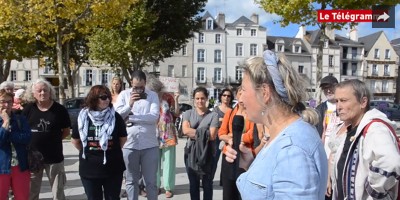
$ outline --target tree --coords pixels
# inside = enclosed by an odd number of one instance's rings
[[[347,25],[355,25],[355,23],[318,23],[317,18],[317,10],[326,10],[327,8],[336,9],[372,9],[372,6],[377,5],[396,5],[398,2],[398,0],[383,0],[379,1],[371,0],[361,0],[357,1],[339,0],[312,0],[308,1],[286,0],[255,0],[255,2],[261,5],[265,11],[279,15],[281,18],[277,21],[284,27],[291,23],[305,25],[311,25],[313,26],[318,25],[321,31],[322,35],[320,39],[317,57],[317,66],[316,83],[319,83],[322,77],[322,58],[323,44],[326,37],[325,32],[325,28],[329,26],[334,29],[340,30]]]
[[[63,53],[65,43],[74,38],[77,33],[90,33],[93,27],[110,27],[120,23],[129,7],[135,3],[135,0],[83,0],[79,1],[73,0],[4,0],[1,5],[14,12],[6,12],[6,18],[18,18],[18,26],[22,27],[21,33],[26,34],[31,38],[36,38],[43,42],[49,46],[55,47],[56,51],[57,65],[59,80],[59,92],[60,104],[65,99],[64,84],[64,71],[67,59],[62,57],[69,54]],[[17,32],[14,34],[18,35],[21,34]]]
[[[140,69],[150,63],[161,61],[165,58],[172,56],[173,52],[178,50],[186,43],[188,38],[193,37],[192,33],[199,30],[201,21],[198,15],[203,10],[206,0],[196,0],[192,1],[180,0],[140,0],[136,6],[132,8],[122,24],[118,28],[112,29],[99,28],[89,39],[90,54],[92,59],[101,61],[109,64],[112,66],[121,68],[126,80],[130,80],[130,75],[133,70]]]
[[[30,57],[35,55],[35,42],[29,39],[26,34],[13,34],[21,31],[21,27],[17,26],[18,18],[13,17],[6,14],[14,12],[10,7],[4,6],[4,2],[2,0],[0,3],[0,13],[4,13],[0,17],[0,82],[5,81],[9,75],[11,63],[12,60],[22,60],[23,57]]]

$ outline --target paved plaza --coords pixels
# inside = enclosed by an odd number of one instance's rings
[[[65,167],[67,179],[67,182],[65,190],[66,198],[69,200],[82,200],[86,199],[85,193],[81,183],[78,171],[79,160],[78,159],[78,149],[77,151],[67,139],[63,143],[64,149],[65,161]],[[186,142],[186,138],[180,138],[176,151],[177,155],[176,176],[176,185],[173,198],[169,199],[182,200],[190,200],[189,189],[189,183],[185,169],[183,159],[184,146]],[[47,200],[51,200],[52,196],[50,186],[47,177],[44,176],[43,183],[40,195],[40,199]],[[222,189],[219,185],[220,173],[220,168],[218,168],[215,176],[214,185],[214,200],[222,200]],[[159,195],[159,200],[166,199],[164,193]],[[140,196],[139,199],[141,200],[148,199]]]

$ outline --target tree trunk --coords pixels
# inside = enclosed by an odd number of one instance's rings
[[[0,59],[0,83],[6,81],[9,75],[11,64],[11,60],[6,60],[6,62],[4,62],[4,59]]]
[[[322,78],[322,69],[323,65],[322,61],[323,57],[323,52],[325,36],[325,31],[322,27],[326,27],[323,25],[322,24],[321,28],[321,37],[318,44],[317,61],[316,78],[316,82],[315,80],[316,86],[316,90],[319,90],[319,85],[320,81]],[[321,92],[316,93],[318,94],[317,99],[318,103],[320,103],[322,101]]]
[[[66,66],[65,70],[67,79],[68,89],[68,93],[70,98],[74,98],[75,96],[75,91],[74,84],[71,67],[70,64],[70,59],[69,55],[70,51],[70,41],[67,41],[65,45],[65,56]]]
[[[10,72],[11,64],[11,60],[6,60],[5,67],[4,65],[3,72],[3,79],[4,79],[3,81],[7,80],[8,77]]]
[[[62,32],[60,28],[59,27],[57,31],[56,42],[57,60],[58,69],[59,77],[59,85],[58,89],[59,93],[59,102],[60,104],[64,104],[65,97],[64,84],[64,74],[63,59],[62,40]]]
[[[324,43],[326,38],[325,29],[326,25],[323,23],[321,23],[321,28],[320,26],[321,34],[319,39],[317,57],[317,61],[316,80],[315,79],[316,86],[316,90],[320,90],[319,87],[320,81],[322,78],[322,74],[323,62],[322,64],[323,59],[323,55]],[[317,92],[318,95],[316,99],[318,104],[320,103],[322,99],[321,94],[323,92]],[[321,4],[321,10],[325,10],[326,8],[326,4],[327,3],[323,2]]]
[[[4,81],[3,77],[4,77],[3,73],[4,65],[4,61],[1,57],[0,59],[0,82],[3,82]]]
[[[127,68],[122,68],[122,73],[125,78],[127,81],[129,85],[128,87],[131,87],[131,79],[129,71]],[[126,86],[125,90],[127,88]]]

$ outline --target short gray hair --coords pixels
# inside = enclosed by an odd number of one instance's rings
[[[336,89],[337,88],[351,87],[354,91],[353,93],[360,104],[362,101],[363,97],[366,97],[367,99],[366,111],[370,110],[370,105],[371,95],[369,90],[365,83],[357,79],[349,79],[351,80],[346,80],[341,82],[336,85]]]
[[[165,87],[163,83],[159,80],[160,79],[151,74],[147,74],[147,77],[146,86],[148,89],[153,91],[157,93],[161,92]]]
[[[5,89],[6,87],[13,88],[14,88],[14,83],[11,81],[5,81],[0,84],[0,89]]]

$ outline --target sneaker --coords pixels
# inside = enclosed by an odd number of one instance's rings
[[[165,197],[168,198],[172,198],[173,197],[173,193],[170,191],[166,191],[165,193]]]

